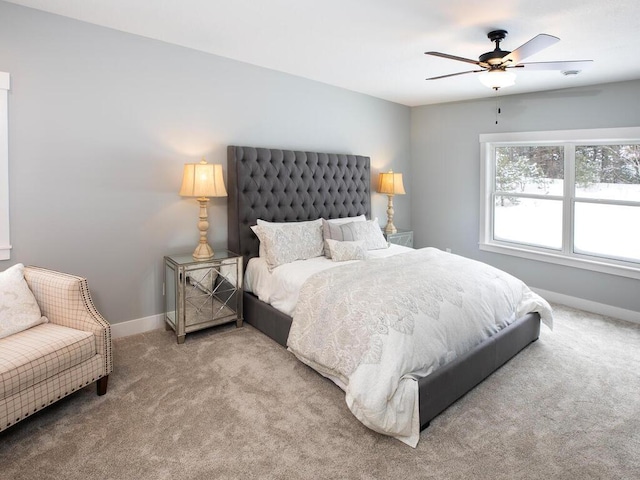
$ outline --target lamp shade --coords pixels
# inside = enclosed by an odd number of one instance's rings
[[[516,76],[515,74],[509,71],[499,69],[486,71],[479,76],[479,80],[486,86],[490,88],[497,89],[514,85]]]
[[[379,175],[378,192],[389,195],[400,195],[406,193],[403,184],[402,174],[390,171],[386,173],[380,173]]]
[[[184,166],[182,186],[179,195],[184,196],[205,198],[208,197],[222,197],[227,196],[223,178],[222,165],[218,164],[209,164],[203,159],[199,164],[185,164]]]

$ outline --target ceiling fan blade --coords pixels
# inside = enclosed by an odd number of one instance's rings
[[[426,55],[430,55],[445,58],[473,64],[477,65],[481,65],[480,61],[465,58],[444,53],[431,51],[429,52],[425,52]]]
[[[554,36],[543,34],[539,34],[504,57],[502,59],[502,64],[509,63],[515,65],[520,63],[524,59],[558,42],[560,39]]]
[[[435,80],[450,77],[466,74],[471,73],[475,73],[485,71],[481,69],[482,70],[477,70],[467,71],[450,74],[433,77],[428,78],[425,80]]]
[[[592,60],[581,60],[579,61],[565,61],[543,62],[537,62],[517,64],[513,67],[523,67],[527,70],[558,70],[562,71],[583,70],[594,64]]]

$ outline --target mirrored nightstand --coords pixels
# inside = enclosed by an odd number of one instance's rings
[[[205,261],[195,261],[191,253],[187,254],[165,256],[164,283],[165,315],[166,327],[175,330],[178,343],[184,343],[186,334],[201,329],[235,321],[238,328],[242,325],[242,286],[243,260],[241,256],[226,250],[217,250],[213,259]]]
[[[413,231],[409,230],[398,229],[396,233],[390,234],[383,233],[385,238],[389,243],[391,243],[404,246],[413,248]]]

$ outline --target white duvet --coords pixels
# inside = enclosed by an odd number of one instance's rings
[[[335,262],[322,256],[305,260],[301,260],[279,266],[270,271],[265,258],[257,257],[250,259],[244,277],[244,290],[253,293],[262,301],[271,305],[278,310],[292,317],[297,300],[300,288],[310,276],[321,271],[342,266],[348,264],[357,263],[357,261]],[[371,258],[379,258],[391,256],[414,250],[407,247],[391,244],[388,249],[372,250],[367,253]]]
[[[524,283],[508,274],[485,264],[430,248],[426,248],[388,257],[357,262],[335,268],[322,268],[308,276],[296,296],[295,310],[288,304],[285,309],[293,312],[293,322],[287,346],[300,360],[332,379],[345,390],[347,404],[355,416],[371,429],[395,437],[415,448],[419,439],[418,377],[425,376],[469,350],[516,319],[531,311],[539,312],[546,325],[552,326],[551,310],[547,302],[530,290]],[[273,301],[282,285],[274,285],[267,295]]]

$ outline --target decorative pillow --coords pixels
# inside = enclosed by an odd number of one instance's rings
[[[259,257],[263,258],[266,257],[266,253],[264,245],[262,241],[260,241],[259,244]],[[250,226],[251,230],[253,231],[256,236],[258,236],[257,230],[258,226],[256,225],[254,226]]]
[[[343,224],[350,223],[356,221],[366,221],[366,219],[365,214],[354,217],[347,217],[331,219],[327,219],[328,222],[334,224]]]
[[[293,222],[269,222],[261,219],[257,219],[257,225],[266,226],[291,225],[316,224],[321,226],[322,222],[321,219],[311,221]],[[259,257],[266,257],[265,247],[262,242],[260,242],[259,251]],[[252,226],[251,228],[257,237],[256,226]]]
[[[336,262],[339,262],[351,260],[363,260],[367,258],[367,252],[364,246],[364,241],[340,241],[328,239],[326,241],[329,247],[331,255],[331,259]]]
[[[303,260],[323,255],[323,242],[321,222],[316,221],[277,225],[257,225],[254,230],[264,247],[266,261],[270,270],[280,265],[298,260]]]
[[[326,222],[332,225],[341,225],[358,221],[363,222],[367,221],[365,215],[362,215],[354,217],[348,217],[332,219],[324,220],[323,218],[323,238],[333,238],[332,236],[327,237],[327,232],[329,227],[324,227],[325,222]],[[325,242],[324,247],[324,254],[326,258],[331,258],[330,248]]]
[[[33,294],[29,288],[24,278],[24,268],[23,264],[17,264],[0,273],[0,339],[42,323],[46,323],[48,319],[42,315],[39,307]]]
[[[363,222],[358,221],[340,225],[333,224],[323,220],[323,236],[325,240],[330,239],[340,241],[356,241],[363,240],[365,249],[369,250],[389,248],[388,245],[377,222],[377,219]],[[325,242],[325,257],[331,258],[330,250]]]

